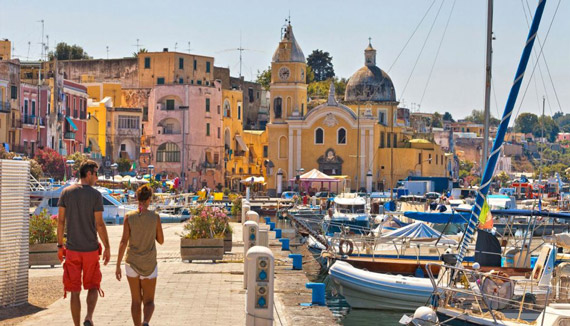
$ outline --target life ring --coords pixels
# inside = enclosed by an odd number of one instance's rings
[[[346,240],[342,239],[339,243],[339,254],[343,256],[345,255],[349,255],[349,256],[353,253],[354,245],[352,241],[350,240]],[[348,247],[348,249],[345,253],[344,248],[343,250],[345,243]]]

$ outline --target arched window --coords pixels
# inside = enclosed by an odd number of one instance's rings
[[[337,130],[337,144],[345,144],[347,143],[346,130],[347,129],[341,128]]]
[[[279,139],[279,158],[282,159],[286,159],[288,156],[288,141],[286,137],[285,136],[281,136]]]
[[[156,158],[156,162],[180,162],[180,151],[178,145],[174,143],[168,142],[169,143],[164,143],[159,146],[157,152]]]
[[[315,144],[323,144],[324,142],[324,131],[322,128],[318,128],[316,129],[315,130]]]
[[[231,107],[229,101],[226,99],[224,102],[224,112],[223,110],[224,117],[231,117]]]
[[[280,98],[275,98],[274,101],[274,117],[277,118],[281,118],[282,116],[282,99]]]

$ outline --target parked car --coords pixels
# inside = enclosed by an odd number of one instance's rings
[[[425,194],[425,197],[428,199],[439,199],[441,196],[442,195],[436,192],[429,192]]]
[[[294,191],[286,191],[282,193],[281,198],[284,199],[291,199],[295,196],[299,196],[299,193]]]

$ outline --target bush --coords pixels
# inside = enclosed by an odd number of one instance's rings
[[[242,200],[241,196],[236,196],[232,201],[232,202],[231,214],[234,216],[241,216],[242,204]]]
[[[56,236],[57,224],[57,215],[49,216],[47,210],[44,209],[39,215],[34,215],[30,217],[29,230],[29,245],[35,244],[52,243],[57,243],[57,234]]]
[[[65,158],[56,151],[50,148],[44,149],[39,149],[36,153],[35,159],[42,169],[44,174],[49,176],[57,180],[62,180],[64,176],[65,172]]]
[[[231,234],[232,230],[229,224],[229,218],[220,208],[209,206],[201,205],[191,210],[191,218],[184,224],[182,238],[196,239],[222,238],[227,234]]]
[[[118,167],[118,171],[121,172],[121,173],[130,171],[132,164],[132,163],[129,159],[125,158],[119,158],[121,159],[117,160]]]

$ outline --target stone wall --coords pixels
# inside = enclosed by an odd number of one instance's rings
[[[57,67],[64,74],[64,78],[76,82],[120,82],[123,88],[128,88],[139,87],[138,72],[138,58],[131,58],[114,59],[78,60],[63,60],[57,62]],[[82,76],[92,76],[85,79],[82,80]]]

